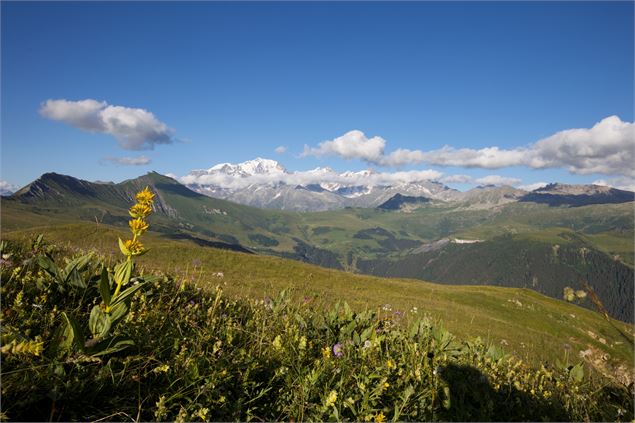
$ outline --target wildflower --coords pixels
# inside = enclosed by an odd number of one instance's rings
[[[277,335],[274,339],[272,343],[272,346],[277,350],[281,350],[282,348],[281,339],[280,335]]]
[[[169,371],[170,367],[168,364],[163,364],[165,365],[161,365],[154,368],[153,371],[155,373],[166,373]]]
[[[197,411],[196,416],[200,418],[201,420],[205,421],[206,419],[207,414],[209,411],[209,409],[207,408],[202,408]]]
[[[306,347],[307,340],[305,336],[302,336],[299,341],[298,345],[298,349],[300,350],[304,350]]]
[[[410,311],[411,313],[416,314],[418,313],[418,308],[416,307],[412,307],[412,309]]]
[[[140,242],[136,240],[127,240],[123,243],[125,248],[132,256],[139,255],[144,252],[144,248],[141,242]]]
[[[392,369],[396,367],[394,363],[391,359],[388,359],[386,363],[386,365],[388,369]]]
[[[334,345],[332,349],[333,353],[336,357],[340,357],[343,355],[343,351],[341,343],[338,343]]]
[[[133,234],[138,236],[142,234],[147,230],[149,226],[147,222],[140,218],[136,218],[129,221],[129,225],[131,230]]]
[[[389,388],[390,386],[391,385],[387,382],[386,381],[383,385],[383,388],[384,390]]]
[[[374,416],[374,421],[377,422],[383,422],[385,421],[385,417],[383,413],[384,412],[380,412]]]
[[[331,350],[327,347],[323,347],[321,350],[322,356],[324,359],[328,359],[329,358],[331,354]]]
[[[325,405],[327,407],[329,407],[335,404],[335,402],[337,399],[337,393],[335,390],[331,390],[326,400]]]
[[[136,194],[136,201],[140,204],[144,204],[148,205],[152,203],[155,195],[149,190],[147,186],[144,189]]]
[[[134,204],[129,210],[129,213],[131,217],[136,218],[144,218],[148,216],[152,212],[151,208],[149,204],[142,204],[136,203],[138,204]]]
[[[370,340],[367,340],[364,342],[363,349],[367,349],[372,347],[372,344]]]
[[[158,421],[163,421],[163,417],[167,414],[167,410],[165,402],[165,396],[161,396],[157,402],[155,404],[157,408],[154,413],[155,420]]]

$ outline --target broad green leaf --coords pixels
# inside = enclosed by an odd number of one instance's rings
[[[125,302],[121,302],[113,306],[111,303],[110,319],[111,321],[111,327],[117,324],[118,321],[126,315],[129,309],[127,304]]]
[[[76,267],[71,270],[71,272],[66,276],[66,281],[69,285],[81,288],[86,288],[87,286],[85,282],[82,278],[79,272]]]
[[[583,380],[584,376],[584,371],[582,363],[578,363],[577,365],[573,366],[569,372],[570,377],[577,382],[581,382]]]
[[[41,268],[52,276],[57,278],[59,273],[59,269],[52,259],[46,255],[39,255],[37,259],[38,264]]]
[[[130,251],[127,249],[124,243],[121,239],[122,238],[118,238],[118,241],[119,247],[121,251],[125,256],[129,256],[130,255]]]
[[[115,266],[115,275],[114,277],[117,284],[125,285],[129,282],[132,272],[134,265],[131,260],[126,260],[120,263]]]
[[[50,347],[51,354],[55,357],[62,357],[72,352],[74,347],[78,347],[80,348],[84,345],[82,334],[73,318],[68,316],[65,312],[61,312],[61,317],[62,321],[59,327],[57,328]]]
[[[98,288],[101,296],[106,306],[110,305],[111,298],[110,287],[108,272],[105,266],[102,267],[101,275]]]
[[[89,253],[74,259],[68,263],[65,269],[65,274],[68,275],[72,272],[73,269],[77,269],[77,271],[82,271],[88,264],[93,257],[93,253]]]
[[[123,302],[129,298],[137,291],[144,286],[144,283],[138,283],[138,284],[130,286],[130,287],[121,292],[115,297],[114,296],[111,300],[111,307]]]
[[[96,352],[92,353],[91,355],[96,357],[117,352],[134,345],[134,340],[127,338],[116,337],[102,342],[96,345],[94,349]]]
[[[92,310],[89,319],[89,327],[93,338],[104,338],[108,333],[111,327],[111,320],[109,316],[105,313],[104,313],[99,305],[95,305]]]

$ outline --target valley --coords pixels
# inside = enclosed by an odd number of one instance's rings
[[[85,221],[121,227],[127,223],[127,205],[136,190],[148,185],[157,195],[155,223],[152,229],[166,239],[187,240],[203,246],[289,258],[330,268],[387,277],[406,277],[453,285],[491,285],[531,289],[554,298],[561,298],[564,287],[579,289],[588,281],[612,316],[627,322],[633,321],[633,202],[613,203],[625,199],[622,193],[611,196],[605,204],[588,204],[590,199],[581,200],[585,205],[549,205],[544,202],[510,201],[510,187],[484,187],[468,192],[461,201],[447,201],[396,194],[388,207],[345,208],[320,212],[297,212],[255,208],[205,196],[189,189],[173,179],[156,173],[149,174],[117,184],[92,183],[57,174],[46,174],[10,197],[3,197],[2,210],[3,232]],[[606,195],[607,190],[596,191],[592,195]],[[549,188],[545,188],[532,193],[535,197]],[[588,300],[581,306],[594,308]],[[563,186],[553,185],[556,190],[563,190]]]

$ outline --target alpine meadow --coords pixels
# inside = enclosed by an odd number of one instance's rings
[[[222,2],[1,2],[0,320],[0,421],[619,421],[635,420],[635,228],[634,3],[618,1],[524,2]]]

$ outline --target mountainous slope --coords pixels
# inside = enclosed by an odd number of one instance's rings
[[[148,233],[145,237],[145,244],[151,249],[150,253],[138,258],[139,266],[150,272],[158,270],[172,273],[177,278],[205,289],[219,284],[227,294],[259,300],[274,296],[282,289],[288,289],[298,301],[310,301],[311,307],[329,306],[338,301],[346,301],[356,310],[385,308],[416,318],[426,315],[433,319],[442,319],[444,326],[456,335],[467,339],[479,336],[537,365],[562,358],[564,344],[575,353],[591,349],[595,352],[588,359],[598,359],[604,367],[603,371],[614,370],[621,366],[632,367],[633,351],[626,336],[632,338],[632,326],[618,321],[605,319],[600,315],[560,300],[554,300],[528,289],[487,286],[452,286],[405,279],[386,279],[347,273],[274,257],[244,254],[200,246],[192,241],[167,239],[160,234]],[[86,222],[49,227],[44,230],[46,242],[70,242],[72,246],[97,251],[107,256],[119,254],[116,242],[118,237],[126,236],[126,230],[102,224]],[[3,239],[15,242],[28,242],[33,230],[3,232]],[[603,354],[608,354],[606,362],[599,359]]]
[[[360,271],[380,276],[418,278],[448,284],[490,285],[524,288],[528,288],[555,298],[560,298],[566,286],[582,290],[586,281],[592,287],[612,315],[624,321],[633,322],[634,274],[632,268],[604,254],[587,248],[585,243],[566,232],[564,237],[571,236],[570,243],[562,245],[558,244],[550,245],[546,243],[509,235],[478,243],[448,243],[427,251],[392,260],[369,260],[356,262]],[[588,299],[585,306],[593,309],[593,305]]]
[[[551,184],[530,192],[508,186],[485,185],[463,192],[456,191],[433,179],[431,174],[412,172],[399,172],[395,174],[384,174],[371,170],[338,173],[329,168],[318,168],[304,172],[290,172],[274,160],[258,158],[238,164],[222,163],[207,169],[195,170],[179,179],[191,189],[205,195],[256,207],[298,211],[318,211],[333,210],[348,207],[378,207],[396,195],[419,197],[456,204],[473,209],[487,209],[518,201],[547,204],[553,206],[579,206],[583,205],[620,203],[633,201],[634,193],[597,185],[577,185]]]
[[[621,190],[604,186],[592,185],[570,185],[554,183],[533,191],[521,197],[519,201],[522,201],[547,204],[551,206],[556,206],[567,205],[573,207],[595,204],[607,204],[632,202],[635,198],[633,192]]]
[[[46,174],[10,197],[2,198],[2,218],[3,230],[55,225],[83,220],[123,227],[127,224],[127,209],[136,191],[147,185],[157,194],[153,230],[170,239],[188,239],[200,245],[279,256],[333,268],[392,276],[408,276],[448,283],[482,283],[529,287],[560,299],[562,285],[580,283],[583,277],[589,280],[604,301],[611,306],[612,315],[627,319],[629,315],[623,313],[624,303],[614,302],[612,296],[621,295],[623,278],[633,267],[633,234],[632,203],[592,205],[576,207],[557,207],[529,202],[508,201],[506,195],[516,195],[512,188],[485,187],[471,192],[471,202],[423,201],[411,207],[388,210],[376,208],[349,208],[317,213],[298,213],[254,208],[199,194],[166,176],[151,173],[119,184],[93,183],[62,175]],[[587,268],[568,261],[546,262],[547,252],[570,243],[563,234],[576,241],[576,248],[588,250],[595,263]],[[530,241],[540,253],[531,259],[521,260]],[[511,235],[515,241],[499,245],[497,238]],[[520,272],[507,278],[504,270],[512,266]],[[533,286],[526,274],[537,275],[540,285]],[[480,257],[469,270],[460,263],[469,263],[473,257]],[[318,191],[323,187],[308,186],[303,189]],[[493,207],[473,206],[481,203],[497,204]],[[485,196],[480,200],[476,193],[483,191]],[[464,245],[457,242],[482,241]]]
[[[371,170],[337,173],[329,168],[318,168],[305,172],[290,172],[277,162],[272,160],[259,158],[238,164],[223,163],[207,169],[194,170],[180,180],[193,190],[212,197],[225,199],[247,205],[264,208],[299,211],[320,211],[338,209],[346,207],[376,207],[397,194],[439,199],[451,198],[457,192],[438,182],[422,178],[414,180],[386,180],[385,176]]]

